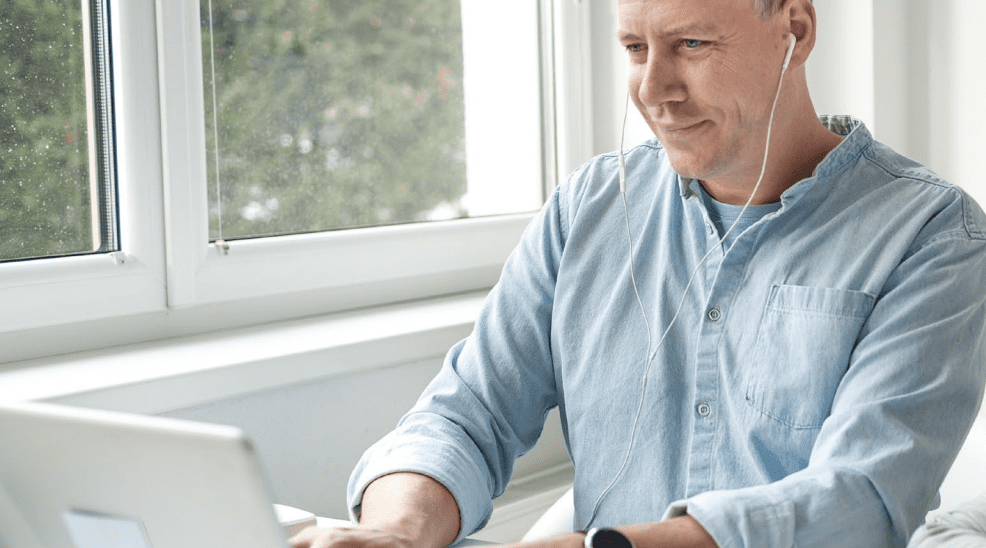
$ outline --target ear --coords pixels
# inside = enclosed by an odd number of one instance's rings
[[[790,62],[790,69],[800,68],[804,65],[814,47],[816,39],[816,14],[812,0],[786,0],[783,5],[778,16],[783,19],[782,24],[788,25],[788,31],[794,35],[797,41]]]

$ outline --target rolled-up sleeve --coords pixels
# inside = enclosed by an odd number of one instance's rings
[[[400,421],[396,430],[368,449],[352,474],[347,495],[352,519],[358,520],[363,490],[375,479],[391,472],[408,471],[426,474],[444,485],[453,495],[459,507],[461,519],[460,539],[485,526],[492,512],[492,499],[502,494],[511,477],[515,459],[535,445],[550,410],[558,405],[549,338],[553,295],[557,264],[562,250],[561,209],[557,190],[523,236],[520,244],[507,261],[500,280],[484,304],[473,333],[450,350],[441,369],[414,406]]]

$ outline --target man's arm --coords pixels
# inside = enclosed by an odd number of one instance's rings
[[[669,547],[682,548],[716,548],[717,545],[711,535],[693,518],[687,514],[661,522],[633,525],[619,528],[633,543],[636,548],[665,548]]]
[[[531,224],[504,267],[500,282],[491,290],[469,338],[452,347],[440,370],[411,410],[402,417],[395,429],[368,449],[353,470],[347,490],[351,519],[365,520],[363,497],[370,483],[393,472],[416,472],[436,480],[452,494],[458,506],[459,540],[484,526],[492,513],[492,500],[502,494],[512,476],[514,460],[534,446],[541,433],[549,410],[558,405],[557,381],[550,346],[550,333],[555,273],[563,250],[561,191],[555,190],[539,217]]]
[[[458,507],[450,492],[438,482],[426,476],[414,473],[395,473],[380,478],[369,485],[364,494],[361,519],[358,527],[346,529],[325,529],[309,528],[292,538],[290,542],[293,548],[336,548],[357,546],[368,548],[441,548],[447,546],[457,537],[460,525]],[[636,548],[716,548],[716,543],[700,524],[687,514],[661,522],[631,525],[619,529],[631,539]],[[584,536],[581,532],[511,546],[515,548],[582,548]]]
[[[430,477],[414,473],[395,473],[381,477],[370,484],[364,492],[359,526],[352,528],[323,529],[309,528],[292,538],[289,542],[293,548],[320,548],[354,546],[370,548],[441,548],[447,546],[457,537],[460,526],[459,510],[455,499],[445,487]]]
[[[697,521],[687,514],[664,521],[623,526],[617,529],[628,537],[636,548],[717,548],[715,541]],[[504,548],[582,548],[585,536],[583,533],[574,533],[536,541],[506,545]]]

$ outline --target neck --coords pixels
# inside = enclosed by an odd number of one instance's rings
[[[787,100],[779,104],[774,121],[766,167],[763,174],[763,179],[750,205],[760,205],[778,201],[782,193],[801,180],[810,177],[829,152],[841,143],[842,137],[828,130],[818,119],[813,104],[808,96],[806,82],[798,78],[794,91],[787,96]],[[756,186],[763,164],[763,156],[751,160],[741,176],[702,180],[703,187],[715,199],[723,203],[741,205],[747,203]]]

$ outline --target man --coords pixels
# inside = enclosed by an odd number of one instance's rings
[[[815,43],[816,19],[811,0],[619,0],[619,37],[630,58],[629,95],[658,138],[626,153],[626,206],[620,193],[619,155],[604,155],[587,163],[554,193],[507,263],[470,337],[450,351],[445,366],[398,428],[368,451],[350,480],[350,503],[360,527],[332,532],[307,531],[293,540],[295,546],[439,547],[474,532],[489,517],[491,499],[505,489],[514,459],[536,443],[547,411],[558,405],[575,475],[576,528],[615,527],[638,548],[677,546],[902,546],[935,502],[938,488],[975,417],[983,395],[986,264],[986,217],[967,195],[875,141],[861,124],[847,117],[817,117],[807,90],[804,64]],[[543,541],[546,546],[575,548],[587,541],[583,533]]]

